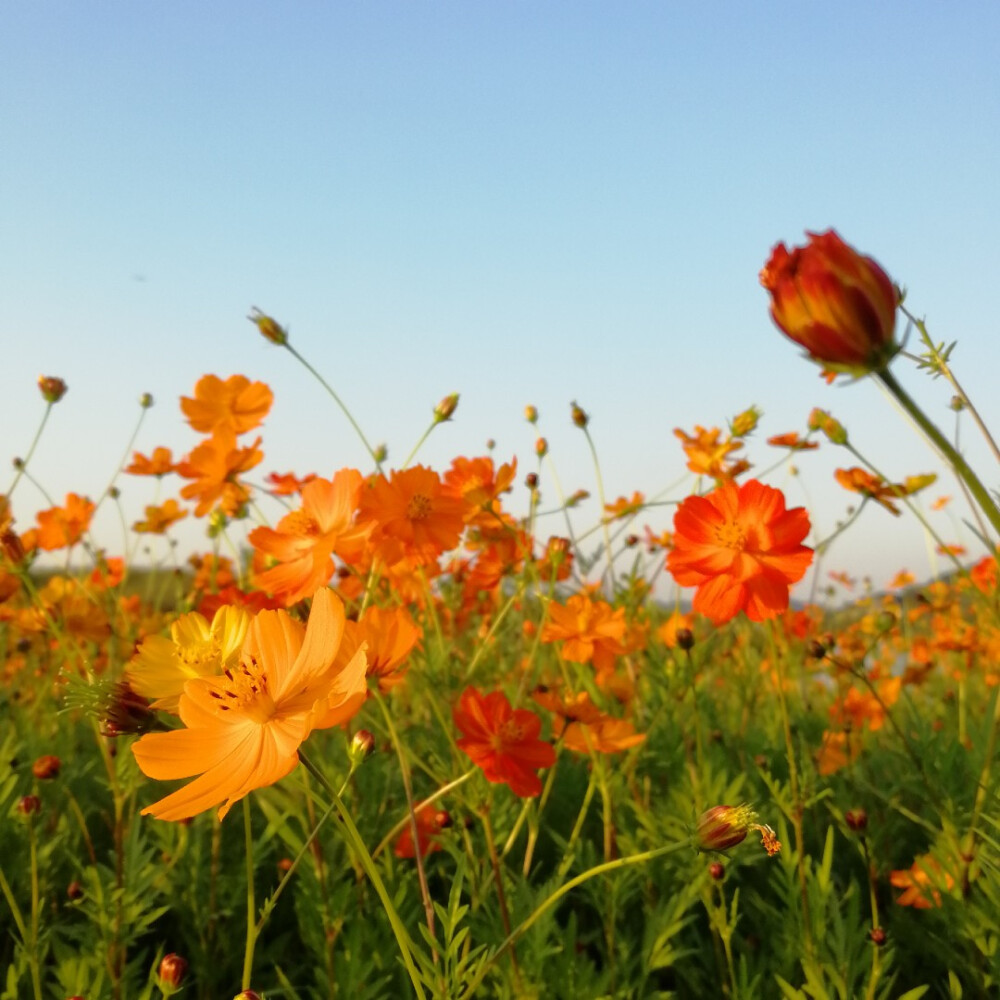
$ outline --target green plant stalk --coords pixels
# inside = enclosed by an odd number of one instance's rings
[[[300,748],[299,757],[303,765],[316,779],[331,797],[342,824],[342,832],[376,891],[392,927],[403,962],[410,977],[416,996],[421,1000],[425,1000],[425,994],[420,977],[412,956],[412,941],[373,862],[372,858],[350,814],[339,795],[323,774]]]
[[[986,747],[973,806],[973,811],[966,836],[965,853],[969,860],[964,861],[963,884],[967,878],[976,842],[977,828],[987,799],[991,793],[990,783],[992,763],[997,751],[998,733],[1000,733],[1000,689],[994,695],[993,715],[987,739]]]
[[[349,410],[335,391],[323,377],[289,342],[285,341],[283,345],[306,369],[321,385],[341,410],[357,434],[375,464],[377,470],[381,473],[382,468],[376,453],[368,441],[361,428]]]
[[[607,564],[608,585],[609,593],[613,592],[614,582],[614,576],[613,555],[609,523],[605,516],[606,499],[600,465],[595,445],[587,427],[584,425],[583,429],[593,460],[595,472],[595,478],[602,515],[602,522]]]
[[[13,481],[6,491],[6,496],[9,500],[20,480],[25,474],[28,464],[31,460],[39,442],[54,404],[47,402],[45,411],[27,453],[18,465]]]
[[[785,680],[784,659],[780,652],[775,636],[775,623],[772,618],[768,632],[772,656],[777,674],[777,691],[787,758],[789,769],[789,781],[792,800],[791,818],[796,838],[796,858],[803,912],[803,935],[807,958],[811,958],[814,953],[808,896],[808,890],[805,867],[805,850],[802,819],[803,809],[800,793],[797,760],[792,735],[785,691]]]
[[[248,796],[243,798],[243,813],[245,833],[245,854],[247,889],[247,909],[245,949],[241,981],[241,989],[245,991],[250,989],[254,954],[257,937],[256,911],[254,885],[254,858],[250,800]]]
[[[893,396],[965,484],[995,531],[1000,537],[1000,510],[993,501],[988,491],[962,456],[932,422],[928,418],[887,368],[873,374]]]
[[[634,865],[646,863],[686,847],[697,847],[696,838],[690,837],[661,847],[600,864],[584,872],[562,885],[538,905],[526,919],[513,930],[497,949],[480,967],[467,986],[466,990],[462,995],[463,1000],[472,996],[491,968],[543,915],[571,891],[592,878]]]
[[[427,882],[414,803],[410,773],[401,742],[389,712],[376,684],[372,693],[381,711],[398,759],[408,810],[411,834],[414,847],[414,857],[418,874],[418,882],[425,913],[426,922],[431,939],[435,937],[434,909]],[[433,962],[437,965],[437,953],[435,949],[432,954]]]

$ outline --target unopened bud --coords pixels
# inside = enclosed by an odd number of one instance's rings
[[[348,753],[352,766],[357,766],[374,753],[375,749],[375,738],[369,730],[361,729],[356,732],[352,738],[349,748]]]
[[[178,989],[182,984],[188,969],[188,961],[176,953],[171,953],[164,956],[160,964],[158,972],[159,982],[161,990],[172,992]]]
[[[809,415],[808,424],[809,429],[813,431],[820,431],[833,443],[839,445],[846,445],[848,440],[846,429],[829,413],[819,408],[814,408]]]
[[[863,809],[852,809],[846,811],[844,815],[845,820],[849,828],[856,832],[864,831],[867,827],[868,819],[867,812]]]
[[[548,452],[548,444],[546,438],[540,437],[536,440],[535,447],[535,451],[538,458],[541,459],[545,457]]]
[[[639,544],[640,540],[639,536],[635,534],[630,534],[625,537],[624,542],[625,546],[629,548],[634,547]]]
[[[708,870],[711,878],[716,881],[720,881],[724,878],[725,872],[725,866],[720,862],[715,862],[711,863]]]
[[[41,801],[39,797],[35,795],[25,795],[18,801],[17,810],[21,816],[29,818],[39,813],[41,809]]]
[[[537,474],[533,472],[526,474],[525,481],[525,486],[532,490],[537,488],[539,479]]]
[[[538,409],[533,405],[528,404],[525,408],[524,412],[525,418],[529,423],[534,424],[538,421]]]
[[[878,927],[874,927],[868,933],[869,939],[878,947],[883,946],[887,940],[887,933],[884,928]]]
[[[443,398],[434,409],[434,417],[436,423],[447,421],[451,418],[457,408],[459,397],[459,393],[453,393]]]
[[[251,989],[247,989],[236,995],[232,1000],[262,1000],[261,996],[255,991]]]
[[[749,806],[745,804],[735,807],[721,805],[712,807],[704,812],[699,819],[697,827],[697,844],[701,851],[725,851],[741,843],[746,837],[749,830],[760,832],[762,843],[768,854],[772,856],[780,851],[780,845],[773,830],[768,826],[756,822],[758,814]]]
[[[578,489],[566,500],[566,505],[569,509],[575,507],[590,496],[589,492],[582,489]]]
[[[32,766],[32,772],[35,778],[42,780],[50,780],[58,777],[61,766],[61,762],[59,757],[52,755],[44,755],[35,760]]]
[[[283,346],[288,343],[288,332],[271,317],[263,313],[254,306],[251,313],[247,318],[257,326],[259,331],[267,340],[276,345]]]
[[[966,405],[964,399],[960,396],[956,395],[951,398],[949,405],[951,409],[956,413],[964,410]]]
[[[140,406],[145,409],[151,408],[154,404],[154,397],[149,392],[145,392],[139,397]]]
[[[755,407],[751,407],[735,417],[731,424],[731,433],[733,437],[743,437],[749,434],[757,427],[761,412]]]
[[[38,386],[44,400],[51,404],[57,403],[65,394],[67,390],[67,384],[60,378],[52,376],[39,376],[38,381]]]
[[[589,421],[589,416],[574,400],[571,404],[571,415],[573,423],[578,427],[582,429],[586,427]]]
[[[689,628],[685,627],[681,627],[676,630],[675,637],[676,643],[679,648],[685,651],[689,651],[695,645],[695,639],[693,631]]]
[[[383,443],[375,446],[373,454],[374,459],[377,464],[381,464],[387,460],[388,452],[387,445]]]
[[[77,881],[71,881],[67,887],[66,892],[67,898],[71,901],[76,901],[82,898],[84,894],[83,886]]]

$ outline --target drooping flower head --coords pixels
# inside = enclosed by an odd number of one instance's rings
[[[842,240],[834,230],[822,234],[807,233],[809,244],[789,251],[782,242],[775,246],[767,263],[760,273],[760,281],[771,297],[771,317],[787,336],[805,348],[811,358],[829,370],[860,374],[883,369],[899,348],[894,342],[895,318],[898,299],[895,288],[883,269],[871,258],[860,254]]]
[[[781,492],[752,479],[740,486],[727,480],[709,495],[689,497],[679,505],[674,521],[674,548],[668,553],[667,566],[679,585],[697,587],[693,607],[718,625],[731,619],[742,609],[752,621],[761,621],[778,616],[789,607],[789,587],[802,578],[812,561],[813,551],[801,543],[811,528],[804,508],[787,509]]]
[[[359,708],[365,696],[365,659],[363,650],[340,670],[334,666],[345,622],[344,606],[331,590],[323,589],[316,593],[306,628],[283,611],[261,611],[251,623],[237,664],[218,676],[188,680],[179,701],[179,714],[186,728],[143,736],[131,749],[145,775],[161,781],[197,776],[187,785],[144,809],[142,813],[168,820],[181,820],[219,805],[219,818],[250,791],[271,785],[292,771],[298,762],[298,748],[316,726],[316,709],[326,710],[333,700]]]

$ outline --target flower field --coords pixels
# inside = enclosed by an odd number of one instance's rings
[[[459,418],[457,394],[441,400],[413,454],[391,465],[275,318],[254,309],[256,332],[319,380],[371,456],[367,469],[281,471],[260,430],[274,400],[269,385],[242,374],[196,374],[179,411],[200,440],[183,455],[172,441],[130,453],[105,494],[33,502],[32,452],[68,389],[58,376],[42,376],[39,428],[0,499],[0,928],[0,998],[308,998],[989,997],[1000,991],[1000,808],[997,770],[1000,668],[996,498],[955,444],[916,405],[897,376],[933,374],[1000,458],[948,361],[881,267],[828,231],[793,249],[777,245],[760,274],[775,324],[833,379],[879,380],[957,477],[981,551],[967,558],[940,539],[918,500],[935,476],[886,481],[830,412],[816,408],[799,429],[758,441],[756,408],[734,416],[727,426],[675,431],[692,477],[676,495],[606,496],[586,411],[574,401],[567,415],[593,452],[598,519],[580,518],[580,493],[564,495],[543,436],[530,456],[458,456],[442,470],[420,463],[419,446],[441,423]],[[809,514],[767,481],[774,468],[817,446],[845,453],[833,488],[901,517],[918,517],[950,568],[935,581],[899,576],[890,590],[834,607],[801,585],[833,539],[816,538]],[[205,547],[149,566],[136,557],[142,542],[200,518]],[[98,505],[118,505],[131,541],[116,552],[90,530]],[[149,505],[126,511],[116,482],[148,483]],[[667,510],[670,530],[652,531],[648,515]]]

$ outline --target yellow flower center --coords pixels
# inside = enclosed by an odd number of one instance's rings
[[[411,497],[407,506],[407,517],[411,520],[420,520],[424,519],[430,515],[432,511],[432,503],[430,498],[423,494],[418,493]]]
[[[728,521],[714,528],[714,536],[716,541],[720,546],[740,551],[746,547],[746,531],[736,522]]]
[[[215,672],[219,667],[220,649],[218,639],[214,636],[210,636],[206,639],[192,642],[177,647],[177,654],[185,673],[193,677],[207,676]]]
[[[498,729],[491,739],[491,745],[495,751],[503,751],[508,745],[520,743],[523,739],[524,735],[522,727],[513,719],[507,719]]]
[[[292,534],[311,537],[318,535],[320,530],[318,523],[304,510],[300,509],[292,512],[286,516],[285,523],[285,530]]]
[[[218,707],[223,711],[238,710],[255,722],[262,724],[270,720],[275,713],[276,707],[268,689],[267,677],[254,656],[251,655],[234,667],[225,669],[224,674],[228,681],[221,693],[212,690],[211,695],[222,703]]]

